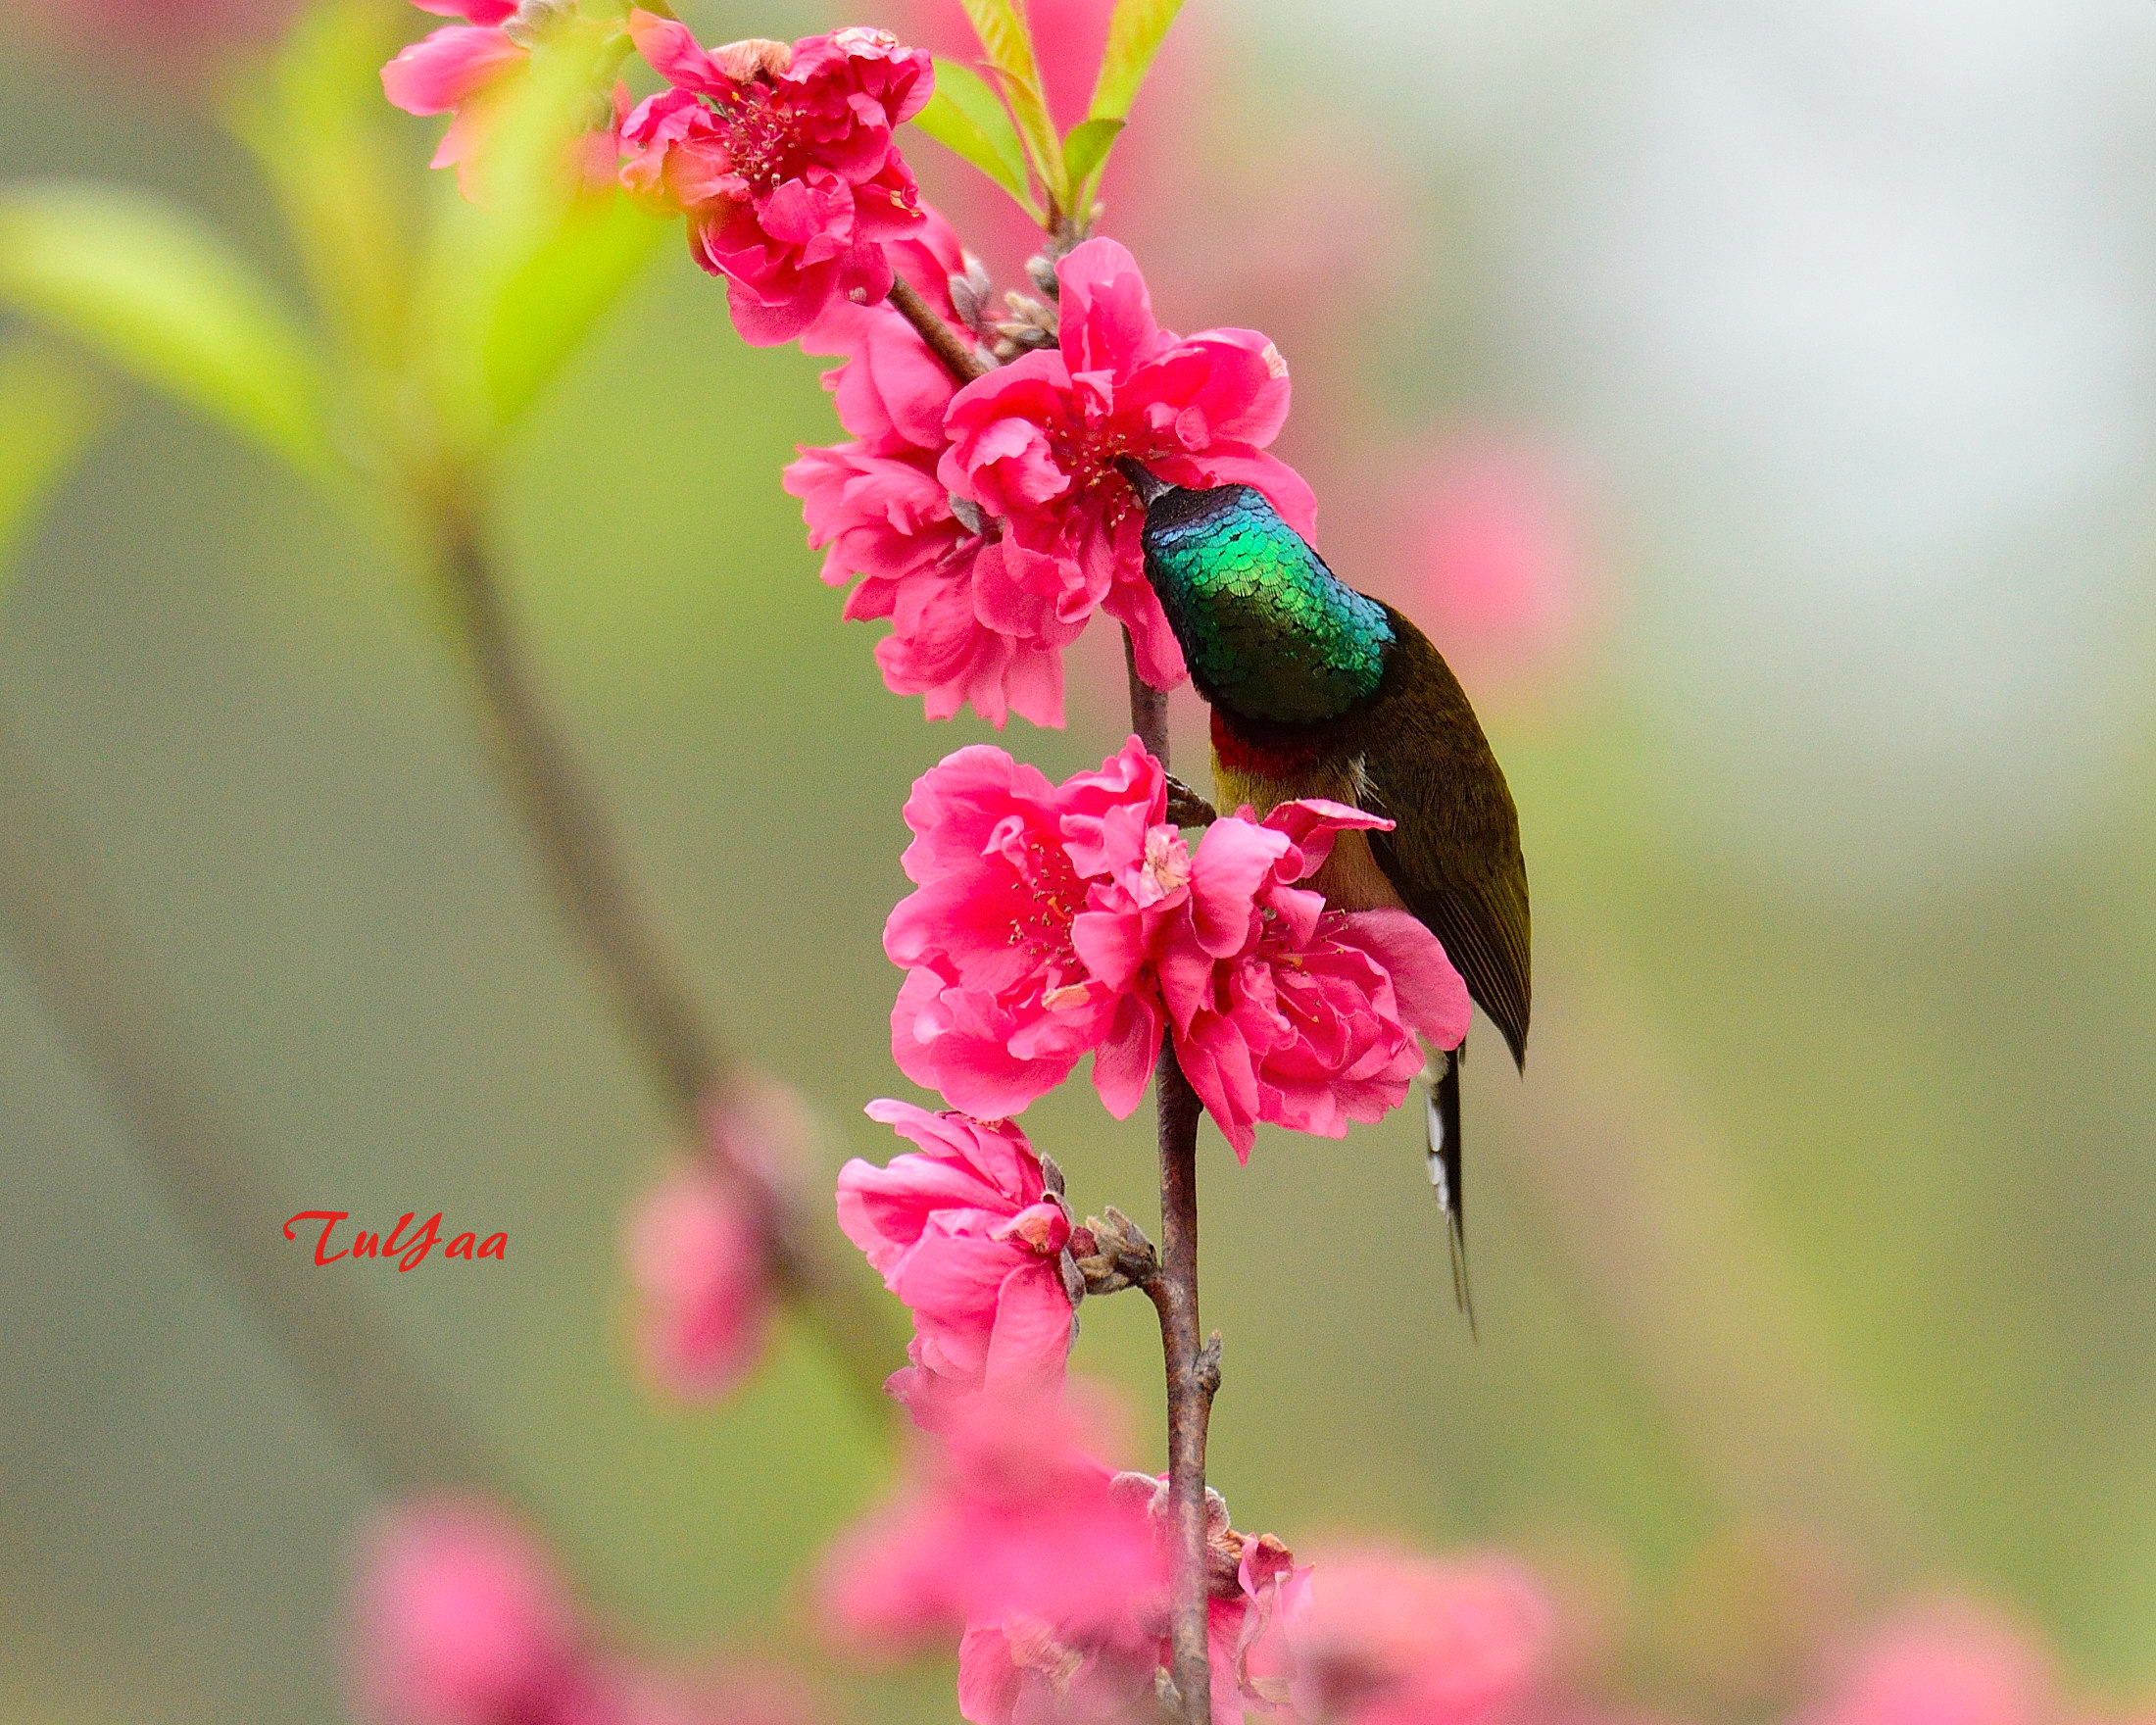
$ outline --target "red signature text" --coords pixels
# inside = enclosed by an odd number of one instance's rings
[[[416,1212],[406,1212],[384,1237],[376,1232],[358,1231],[348,1247],[330,1251],[337,1226],[349,1218],[349,1211],[311,1210],[296,1213],[284,1224],[283,1233],[288,1242],[297,1238],[295,1227],[309,1221],[321,1224],[314,1253],[314,1264],[322,1267],[337,1261],[375,1257],[396,1259],[399,1273],[409,1272],[426,1259],[441,1240],[441,1212],[436,1212],[408,1236]],[[488,1259],[506,1260],[507,1232],[490,1233],[481,1241],[472,1231],[457,1234],[443,1252],[444,1258]]]

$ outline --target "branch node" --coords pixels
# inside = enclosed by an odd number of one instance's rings
[[[1107,1206],[1104,1218],[1089,1217],[1083,1227],[1074,1231],[1070,1247],[1089,1295],[1104,1295],[1137,1286],[1151,1290],[1161,1275],[1157,1252],[1141,1228],[1117,1208]]]
[[[1216,1329],[1210,1335],[1195,1363],[1195,1375],[1201,1394],[1209,1401],[1217,1394],[1221,1384],[1222,1336]]]
[[[902,276],[894,279],[888,303],[900,313],[921,337],[932,353],[961,386],[986,373],[990,367],[974,354],[937,312]]]
[[[1217,812],[1211,803],[1171,773],[1167,778],[1167,816],[1172,823],[1180,827],[1206,827],[1218,819]]]

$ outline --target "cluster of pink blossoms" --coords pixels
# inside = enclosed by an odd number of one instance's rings
[[[896,1505],[841,1543],[826,1572],[831,1617],[857,1639],[901,1648],[959,1636],[961,1713],[976,1725],[1115,1720],[1142,1714],[1169,1658],[1165,1485],[1098,1460],[1062,1393],[1093,1239],[1073,1218],[1057,1174],[1009,1118],[1093,1055],[1096,1087],[1118,1114],[1135,1109],[1165,1037],[1241,1155],[1260,1118],[1333,1134],[1396,1105],[1426,1059],[1418,1035],[1448,1048],[1465,1033],[1468,997],[1436,940],[1403,912],[1336,913],[1306,886],[1340,834],[1385,823],[1334,803],[1288,803],[1261,823],[1245,813],[1214,821],[1195,852],[1168,820],[1166,773],[1135,737],[1113,758],[1057,785],[991,746],[961,749],[917,782],[905,813],[916,836],[904,861],[918,889],[892,913],[886,951],[910,971],[892,1020],[899,1065],[957,1106],[948,1113],[884,1100],[867,1110],[917,1146],[883,1167],[851,1161],[838,1180],[839,1223],[914,1317],[909,1362],[889,1384],[926,1433],[911,1480]],[[1273,1537],[1237,1534],[1215,1498],[1208,1543],[1210,1653],[1216,1725],[1234,1725],[1248,1709],[1379,1725],[1419,1716],[1420,1694],[1445,1682],[1399,1645],[1399,1627],[1357,1640],[1358,1595],[1412,1592],[1413,1565],[1348,1567],[1333,1595]],[[1489,1696],[1462,1680],[1443,1725],[1471,1725],[1529,1683],[1545,1637],[1536,1596],[1500,1624],[1471,1590],[1447,1601],[1425,1636],[1432,1660],[1491,1642]]]
[[[899,1500],[842,1540],[825,1564],[828,1616],[848,1641],[891,1651],[959,1641],[959,1710],[974,1725],[1013,1725],[1134,1717],[1150,1700],[1167,1655],[1169,1579],[1162,1486],[1148,1476],[1118,1473],[1094,1455],[1099,1441],[1064,1396],[1064,1376],[1084,1285],[1070,1253],[1078,1233],[1055,1178],[1016,1126],[883,1101],[867,1111],[919,1146],[881,1169],[856,1159],[840,1173],[839,1222],[915,1317],[910,1362],[889,1385],[928,1432]],[[1247,1704],[1269,1709],[1287,1691],[1259,1680],[1286,1660],[1254,1651],[1265,1631],[1284,1623],[1283,1589],[1305,1577],[1276,1539],[1247,1540],[1228,1529],[1222,1506],[1214,1539],[1231,1559],[1215,1563],[1212,1607],[1216,1720],[1232,1725]]]
[[[1092,1455],[1093,1435],[1062,1403],[1031,1404],[983,1395],[956,1405],[937,1444],[920,1454],[898,1501],[841,1541],[825,1560],[824,1595],[830,1620],[848,1640],[896,1651],[959,1639],[959,1712],[974,1725],[1048,1725],[1054,1721],[1106,1722],[1146,1716],[1168,1656],[1168,1569],[1163,1550],[1165,1487],[1149,1475],[1115,1471]],[[1247,1708],[1270,1712],[1289,1700],[1295,1657],[1289,1640],[1311,1577],[1277,1540],[1234,1533],[1216,1497],[1210,1537],[1213,1714],[1216,1725],[1238,1725]]]
[[[626,112],[622,94],[580,146],[587,173],[612,175],[650,208],[684,218],[697,261],[727,280],[732,319],[746,341],[843,357],[831,379],[849,443],[807,451],[786,472],[833,586],[858,581],[845,615],[892,621],[876,655],[889,686],[945,717],[969,705],[1000,727],[1012,711],[1044,726],[1063,722],[1060,656],[1100,611],[1128,629],[1141,673],[1157,689],[1181,683],[1186,666],[1142,567],[1142,509],[1116,460],[1133,458],[1172,484],[1251,483],[1304,535],[1315,534],[1312,491],[1268,450],[1290,412],[1289,370],[1276,346],[1256,331],[1222,327],[1184,337],[1159,327],[1136,261],[1112,240],[1087,240],[1056,263],[1056,341],[959,386],[885,300],[902,277],[946,320],[961,347],[975,342],[950,292],[970,268],[948,223],[924,204],[894,134],[932,95],[931,60],[882,31],[854,27],[789,44],[756,38],[706,51],[680,23],[632,10],[622,29],[670,87]],[[383,73],[390,99],[413,113],[455,115],[435,161],[467,172],[537,44],[578,21],[577,0],[415,0],[427,10],[464,19],[406,50]]]
[[[752,344],[774,345],[808,337],[833,306],[877,304],[890,293],[894,272],[885,246],[917,235],[926,223],[916,185],[892,134],[929,101],[933,80],[930,57],[878,30],[856,26],[792,44],[754,39],[707,53],[680,23],[634,12],[628,26],[641,54],[672,87],[640,105],[622,125],[623,184],[660,209],[686,217],[692,252],[709,271],[726,277],[735,326]]]
[[[1100,1436],[1066,1405],[1027,1405],[989,1395],[958,1404],[939,1442],[919,1454],[895,1503],[845,1537],[826,1556],[822,1592],[828,1619],[853,1644],[896,1651],[959,1642],[959,1712],[974,1725],[1095,1725],[1149,1716],[1168,1651],[1168,1575],[1161,1549],[1167,1491],[1152,1475],[1115,1470],[1094,1457]],[[1480,1725],[1502,1718],[1546,1684],[1555,1619],[1541,1590],[1514,1566],[1489,1558],[1442,1562],[1379,1547],[1344,1551],[1336,1561],[1300,1565],[1277,1538],[1236,1533],[1217,1494],[1208,1494],[1209,1657],[1215,1725],[1236,1725],[1251,1712],[1337,1725]]]
[[[1241,1157],[1247,1158],[1260,1120],[1335,1137],[1398,1106],[1427,1060],[1418,1036],[1440,1050],[1457,1046],[1469,1025],[1469,996],[1439,942],[1413,917],[1398,911],[1336,912],[1306,886],[1342,833],[1390,827],[1387,820],[1333,802],[1290,802],[1258,821],[1243,813],[1213,821],[1194,852],[1166,816],[1166,773],[1135,737],[1097,772],[1080,772],[1058,786],[993,746],[963,748],[918,780],[904,813],[915,836],[902,862],[918,889],[895,909],[884,935],[888,957],[909,971],[893,1014],[893,1055],[901,1070],[971,1114],[1008,1117],[1065,1079],[1088,1053],[1102,1102],[1120,1118],[1135,1109],[1166,1035],[1195,1090]]]
[[[833,377],[842,423],[856,441],[804,454],[786,472],[787,488],[804,499],[811,544],[826,549],[824,579],[835,585],[859,577],[848,616],[892,616],[895,630],[877,655],[894,692],[925,695],[929,716],[947,716],[968,703],[999,727],[1011,710],[1041,725],[1062,723],[1060,654],[1101,611],[1128,629],[1142,675],[1157,689],[1180,684],[1187,670],[1142,564],[1143,508],[1115,461],[1132,457],[1166,481],[1195,487],[1246,482],[1265,493],[1299,531],[1314,534],[1315,498],[1294,470],[1266,452],[1287,419],[1291,394],[1286,362],[1258,332],[1216,328],[1186,338],[1158,327],[1136,261],[1115,241],[1091,239],[1057,262],[1058,347],[1025,354],[959,388],[895,313],[883,314]]]

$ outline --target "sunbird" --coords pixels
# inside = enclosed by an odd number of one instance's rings
[[[1514,800],[1466,694],[1433,643],[1396,608],[1348,587],[1258,490],[1243,484],[1192,489],[1165,484],[1134,462],[1120,464],[1145,504],[1144,566],[1209,713],[1216,799],[1223,811],[1249,804],[1260,817],[1283,801],[1316,796],[1393,819],[1393,830],[1343,834],[1313,884],[1336,910],[1404,908],[1434,933],[1523,1070],[1531,1002],[1529,891]],[[1459,1082],[1463,1048],[1446,1053],[1426,1100],[1429,1172],[1447,1226],[1455,1300],[1473,1321],[1466,1258]]]

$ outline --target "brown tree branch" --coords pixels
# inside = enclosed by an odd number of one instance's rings
[[[1188,1725],[1210,1725],[1209,1617],[1206,1537],[1205,1455],[1211,1402],[1219,1384],[1219,1337],[1200,1343],[1197,1139],[1200,1105],[1180,1067],[1171,1038],[1164,1038],[1155,1070],[1161,1213],[1158,1274],[1144,1284],[1158,1312],[1163,1344],[1168,1412],[1169,1505],[1172,1543],[1171,1639],[1175,1708]],[[1137,669],[1134,645],[1126,629],[1125,644],[1133,729],[1165,770],[1169,763],[1166,694],[1148,685]]]
[[[936,357],[961,386],[986,373],[991,368],[966,346],[938,313],[905,279],[895,277],[888,302],[905,317]]]

